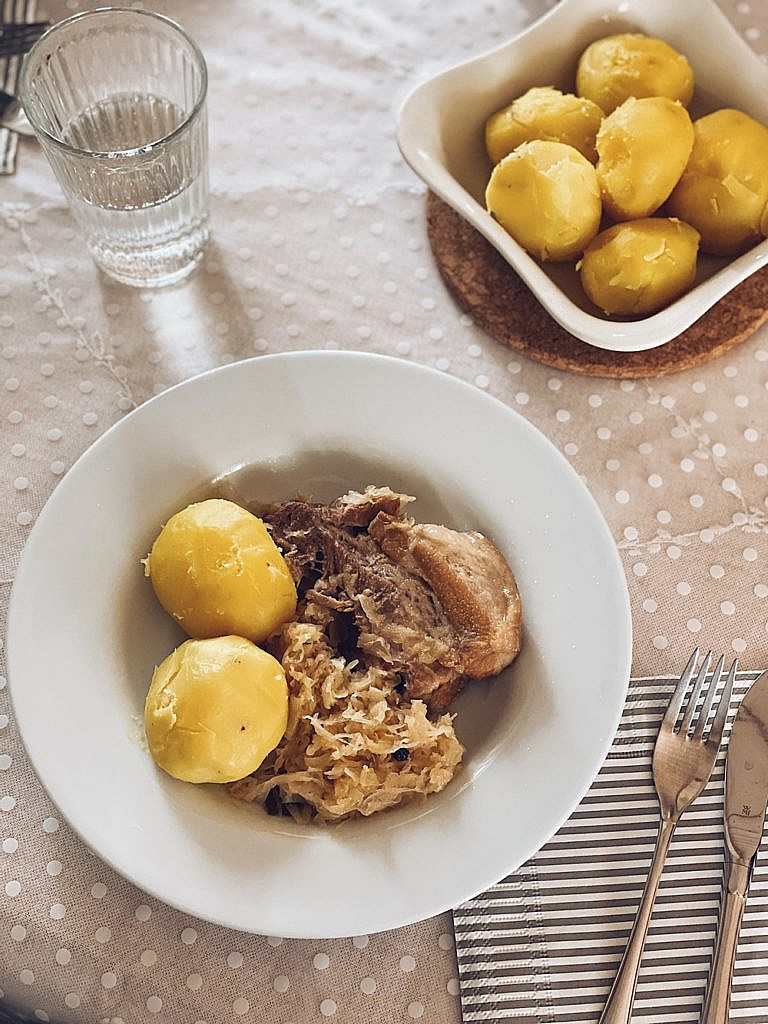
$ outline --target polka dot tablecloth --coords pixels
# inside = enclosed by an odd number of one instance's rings
[[[229,0],[158,0],[154,8],[177,18],[201,42],[209,64],[213,237],[203,267],[172,291],[136,292],[99,277],[87,256],[45,161],[33,142],[20,146],[17,175],[0,179],[0,496],[0,595],[4,613],[18,557],[32,524],[57,481],[100,433],[154,393],[207,368],[267,352],[312,348],[364,349],[417,361],[466,380],[509,404],[548,435],[584,478],[603,510],[624,560],[633,604],[636,675],[676,670],[695,643],[738,654],[744,667],[761,668],[768,660],[768,329],[705,368],[662,379],[622,383],[569,376],[514,356],[473,327],[448,296],[430,257],[423,220],[424,189],[404,165],[395,146],[395,112],[412,84],[438,68],[497,44],[544,11],[545,0],[488,0],[479,4],[425,0]],[[212,1024],[231,1021],[459,1022],[458,981],[450,914],[392,933],[313,943],[243,935],[188,918],[135,890],[86,850],[52,806],[26,762],[4,680],[0,677],[0,985],[4,1005],[46,1022]],[[726,5],[728,16],[759,52],[768,44],[768,11],[756,2]],[[42,12],[56,19],[85,5],[69,0]]]

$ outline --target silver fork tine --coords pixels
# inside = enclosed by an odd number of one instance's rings
[[[31,35],[43,32],[48,25],[48,22],[40,21],[36,22],[19,22],[3,23],[0,27],[0,38],[6,39],[11,38],[27,38]]]
[[[736,673],[738,669],[738,662],[735,658],[730,670],[720,698],[717,710],[706,742],[718,749],[720,745],[729,707]]]
[[[47,29],[49,23],[41,22],[24,24],[12,25],[0,29],[0,55],[5,56],[20,54],[30,48]]]
[[[21,40],[26,39],[27,30],[21,31],[23,27],[12,25],[8,27],[0,29],[0,41],[6,46],[16,45]]]
[[[711,662],[711,651],[709,651],[703,661],[698,675],[680,727],[680,735],[686,735],[690,728],[693,717]]]
[[[674,728],[696,665],[700,651],[696,646],[682,674],[670,701],[662,723],[662,727]]]
[[[701,739],[708,720],[715,696],[717,688],[722,678],[724,666],[724,655],[721,655],[711,677],[706,697],[704,702],[693,733],[693,739]]]

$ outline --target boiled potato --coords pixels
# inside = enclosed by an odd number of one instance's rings
[[[761,231],[764,236],[768,237],[768,203],[764,210],[761,220]]]
[[[615,220],[626,220],[645,217],[657,210],[668,197],[682,175],[693,145],[694,133],[688,113],[681,104],[665,97],[651,97],[640,99],[628,99],[603,121],[596,142],[598,154],[597,172],[606,213]]]
[[[170,518],[158,536],[145,563],[145,569],[161,604],[190,636],[201,638],[235,634],[259,643],[294,616],[297,597],[294,583],[285,561],[261,520],[233,502],[217,499],[210,499],[187,507]]]
[[[277,660],[244,638],[235,635],[202,640],[188,640],[170,654],[155,670],[145,704],[145,730],[150,751],[159,766],[175,778],[194,783],[225,783],[242,779],[257,769],[268,753],[276,747],[285,732],[288,713],[288,691],[284,671]]]
[[[694,281],[699,237],[695,229],[675,218],[648,218],[618,224],[600,233],[587,248],[579,265],[581,284],[591,301],[609,315],[643,316],[660,310],[686,291]]]
[[[595,170],[591,163],[574,148],[559,142],[533,141],[520,146],[495,166],[486,190],[486,207],[517,242],[532,254],[546,261],[565,261],[578,256],[595,235],[599,226],[601,215],[600,191]]]
[[[694,86],[693,71],[686,58],[662,40],[639,33],[627,33],[614,35],[597,40],[584,51],[579,60],[576,79],[578,95],[590,99],[608,114],[631,97],[665,96],[686,106],[691,102]]]
[[[683,176],[671,196],[669,206],[670,212],[692,224],[701,234],[703,251],[726,256],[744,251],[761,238],[761,223],[768,198],[768,128],[744,113],[733,109],[721,109],[699,119],[694,123],[694,143],[692,152]]]
[[[531,88],[512,103],[490,116],[485,124],[485,143],[490,160],[494,165],[523,143],[539,139],[564,143],[572,146],[593,163],[596,161],[595,138],[603,116],[602,110],[589,100],[563,93],[551,87]]]

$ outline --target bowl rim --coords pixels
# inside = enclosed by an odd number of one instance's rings
[[[440,158],[435,145],[425,145],[421,125],[434,115],[436,94],[443,85],[477,73],[484,63],[507,51],[516,52],[528,37],[542,33],[549,23],[577,15],[584,22],[598,14],[628,17],[645,7],[644,0],[559,0],[556,6],[499,45],[437,71],[414,86],[399,106],[396,138],[403,159],[433,192],[473,225],[502,255],[556,322],[576,338],[595,347],[618,352],[646,351],[667,343],[688,328],[726,294],[768,262],[768,238],[739,255],[662,310],[642,319],[608,320],[580,308],[544,271],[539,263],[521,247],[448,170]],[[678,17],[683,18],[687,7],[700,23],[711,18],[751,64],[759,69],[768,87],[768,69],[712,0],[678,0]]]

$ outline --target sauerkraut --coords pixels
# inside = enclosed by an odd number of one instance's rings
[[[263,803],[271,813],[287,812],[300,821],[334,822],[355,815],[369,815],[411,799],[438,792],[451,781],[465,751],[454,732],[452,714],[443,714],[430,721],[425,702],[400,697],[396,678],[382,668],[347,660],[332,648],[322,626],[323,611],[315,606],[311,611],[318,620],[288,623],[281,631],[277,647],[289,687],[289,715],[285,737],[254,774],[231,785],[230,790],[236,798]]]

